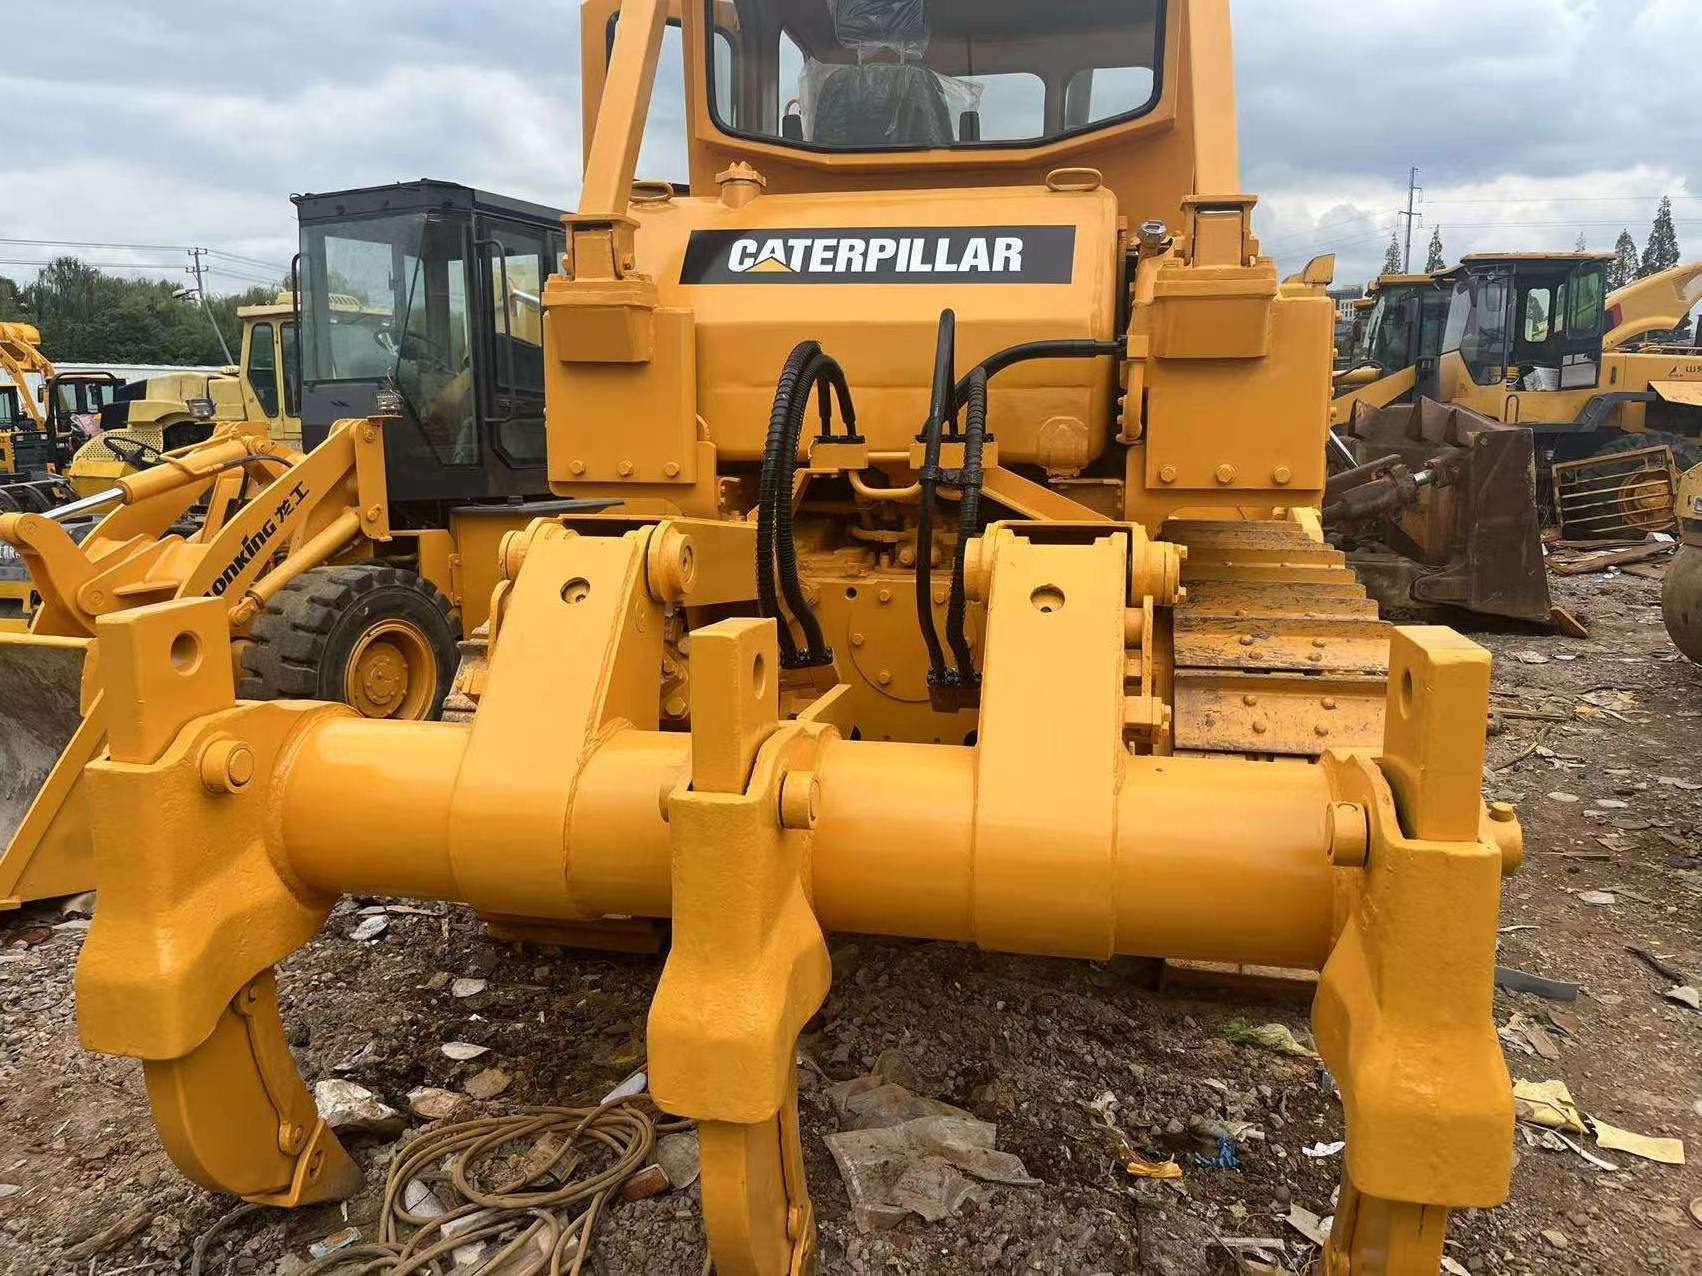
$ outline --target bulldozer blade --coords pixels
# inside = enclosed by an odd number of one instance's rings
[[[103,734],[99,725],[81,713],[81,690],[89,640],[0,633],[0,849],[0,909],[17,907],[22,902],[80,892],[93,886],[86,812],[71,798],[80,788],[82,767],[98,750]]]

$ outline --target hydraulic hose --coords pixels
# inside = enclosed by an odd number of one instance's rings
[[[777,474],[769,517],[774,529],[774,547],[780,587],[787,605],[803,632],[806,649],[794,658],[799,667],[821,667],[832,663],[833,656],[802,586],[798,572],[792,502],[798,447],[801,439],[804,416],[808,409],[812,391],[818,388],[824,436],[831,433],[831,385],[844,386],[844,376],[837,363],[817,348],[798,380],[787,416],[785,442],[776,457]],[[848,402],[848,391],[842,390],[842,405]]]
[[[947,639],[953,651],[960,679],[965,686],[977,686],[980,680],[966,631],[967,600],[965,582],[966,558],[969,540],[980,533],[980,504],[983,480],[983,457],[986,434],[988,379],[983,368],[976,368],[969,376],[966,403],[964,462],[960,477],[961,504],[959,514],[960,524],[954,559],[952,585],[947,615]]]
[[[954,401],[960,403],[967,397],[969,380],[976,372],[984,372],[989,380],[1001,372],[1019,363],[1055,359],[1086,359],[1112,356],[1121,357],[1127,352],[1124,340],[1103,341],[1088,339],[1060,339],[1019,344],[997,352],[975,367],[954,389]]]
[[[855,409],[843,368],[814,342],[809,340],[795,348],[784,367],[775,398],[765,448],[758,510],[757,583],[761,615],[782,620],[778,627],[783,664],[792,667],[816,667],[831,664],[834,657],[801,584],[797,563],[792,497],[803,422],[813,394],[817,397],[822,439],[832,436],[833,404],[836,396],[849,438],[855,434]],[[800,653],[781,612],[781,598],[803,632],[805,649]]]
[[[777,619],[778,640],[782,661],[795,659],[797,652],[789,627],[781,616],[775,578],[775,527],[771,517],[779,468],[776,457],[786,444],[793,401],[806,365],[820,350],[818,342],[806,341],[794,348],[784,366],[778,383],[765,445],[759,492],[756,561],[756,582],[760,617]],[[790,490],[785,495],[790,503]]]
[[[945,657],[932,613],[932,548],[937,486],[943,476],[940,466],[942,440],[947,421],[955,421],[957,404],[955,369],[956,323],[954,310],[946,309],[940,315],[929,417],[923,430],[924,462],[919,475],[921,492],[918,513],[915,576],[915,599],[921,631],[930,661],[930,684],[950,680]]]

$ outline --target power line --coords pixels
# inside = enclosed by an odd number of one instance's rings
[[[1481,199],[1442,199],[1426,201],[1432,204],[1443,204],[1451,206],[1515,204],[1520,203],[1586,203],[1609,202],[1657,202],[1663,198],[1678,200],[1702,200],[1702,194],[1666,194],[1606,196],[1524,196],[1518,195]]]
[[[153,252],[181,252],[191,254],[199,252],[282,273],[288,269],[282,264],[244,256],[223,250],[181,245],[130,243],[110,241],[74,241],[22,238],[0,238],[0,244],[33,247],[55,247]]]
[[[145,270],[166,271],[174,273],[191,273],[189,267],[178,264],[123,262],[88,262],[79,260],[81,264],[95,269],[128,270]],[[25,267],[48,268],[56,262],[18,259],[0,259],[0,265]]]

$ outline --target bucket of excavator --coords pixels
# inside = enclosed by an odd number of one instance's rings
[[[94,886],[87,816],[80,799],[82,769],[99,746],[102,731],[85,714],[82,690],[92,645],[91,640],[0,632],[0,911],[33,900],[78,893]]]

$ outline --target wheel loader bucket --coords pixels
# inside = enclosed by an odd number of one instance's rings
[[[25,902],[77,893],[94,886],[87,812],[82,799],[82,768],[98,752],[104,733],[97,713],[83,714],[82,685],[91,647],[90,640],[0,633],[0,849],[0,910],[15,908]]]

